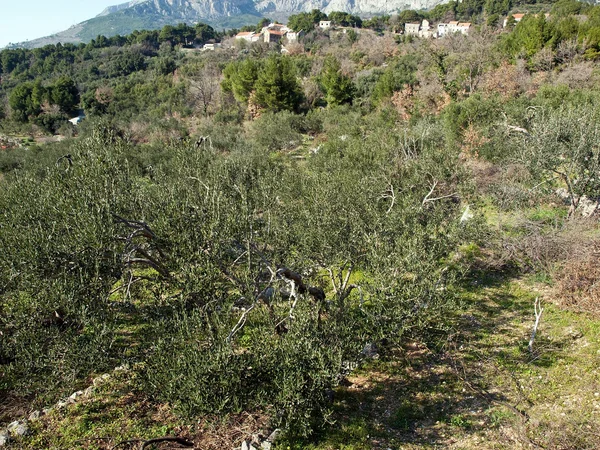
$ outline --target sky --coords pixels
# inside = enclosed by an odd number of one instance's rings
[[[0,0],[0,48],[4,47],[9,43],[16,43],[47,36],[66,29],[71,26],[98,15],[107,6],[123,3],[128,0]]]

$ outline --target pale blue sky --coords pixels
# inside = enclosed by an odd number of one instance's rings
[[[52,34],[66,29],[75,24],[91,18],[99,14],[105,7],[126,2],[128,0],[0,0],[0,49],[10,42],[15,43],[34,39]]]

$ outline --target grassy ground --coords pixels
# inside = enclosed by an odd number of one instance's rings
[[[431,448],[478,449],[531,448],[579,449],[600,447],[600,343],[600,320],[560,309],[547,302],[532,354],[526,349],[533,323],[533,303],[537,293],[534,287],[521,280],[473,280],[474,285],[465,292],[466,310],[457,318],[455,331],[441,350],[432,350],[413,342],[383,357],[349,379],[349,385],[340,389],[336,405],[339,422],[314,445],[292,446],[296,448],[357,450],[362,449],[427,449]]]
[[[422,343],[408,342],[401,348],[390,349],[348,378],[335,394],[334,423],[310,442],[298,443],[282,442],[277,448],[324,450],[401,449],[484,449],[527,448],[572,449],[600,448],[600,350],[600,319],[560,309],[550,302],[551,292],[523,279],[485,278],[472,279],[464,291],[465,307],[455,319],[454,331],[440,348],[431,349]],[[209,418],[192,423],[179,420],[168,405],[158,405],[133,392],[131,371],[116,372],[89,397],[46,416],[32,423],[33,434],[14,444],[14,448],[99,449],[111,448],[121,440],[176,435],[193,440],[200,449],[230,448],[265,430],[267,419],[259,414],[243,414],[220,422]],[[532,354],[528,351],[527,344],[533,322],[533,301],[538,294],[544,298],[544,311]]]

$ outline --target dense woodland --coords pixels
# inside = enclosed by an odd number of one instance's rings
[[[121,365],[128,367],[127,389],[152,403],[170,405],[178,421],[228,417],[245,412],[264,414],[268,429],[282,428],[285,445],[306,448],[335,422],[335,391],[355,369],[368,365],[374,347],[383,358],[410,341],[441,351],[456,330],[467,292],[483,278],[534,275],[554,288],[566,309],[598,315],[596,220],[579,218],[582,204],[600,198],[600,7],[569,0],[540,4],[466,0],[438,6],[431,11],[406,11],[396,16],[363,19],[339,12],[328,16],[337,25],[355,27],[346,33],[314,28],[325,16],[317,11],[290,17],[289,27],[307,32],[300,42],[279,44],[245,43],[205,25],[171,27],[108,38],[101,36],[87,44],[0,51],[0,405],[0,423],[16,420],[15,414],[49,405]],[[400,34],[404,21],[472,20],[471,34],[421,40]],[[87,428],[66,442],[41,431],[14,444],[19,448],[111,448],[97,442],[76,445],[77,440],[95,435]],[[595,433],[583,434],[575,447],[548,440],[540,448],[592,448],[599,442]],[[501,24],[508,12],[531,12],[518,23]],[[213,51],[199,51],[201,44],[217,41],[224,45]],[[75,127],[66,120],[83,112],[85,119]]]

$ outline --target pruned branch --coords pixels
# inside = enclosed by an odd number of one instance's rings
[[[529,131],[524,128],[516,126],[506,124],[505,126],[511,131],[514,131],[522,133],[528,136],[530,135]]]
[[[115,220],[115,223],[122,223],[126,226],[133,229],[134,231],[131,237],[135,237],[137,235],[142,235],[149,239],[156,239],[156,235],[146,223],[142,221],[139,221],[126,219],[116,214],[112,213],[111,214]]]
[[[226,342],[229,343],[233,337],[237,332],[243,328],[247,320],[248,315],[257,305],[259,301],[259,297],[257,297],[254,302],[249,308],[244,310],[241,317],[236,324],[232,329],[226,338]]]
[[[422,202],[422,206],[423,206],[427,203],[443,199],[457,196],[456,192],[450,194],[437,197],[433,198],[430,198],[438,184],[438,181],[434,181],[430,190],[426,196],[424,198]]]
[[[396,193],[394,189],[394,187],[390,182],[389,185],[387,189],[381,196],[381,198],[386,199],[388,198],[392,200],[391,201],[390,205],[386,212],[386,215],[390,213],[393,208],[395,204],[396,198]]]
[[[66,154],[68,155],[64,155],[58,158],[56,162],[56,163],[57,168],[62,160],[66,160],[68,163],[67,172],[73,165],[73,163],[71,154]]]
[[[172,278],[169,272],[162,262],[150,253],[150,242],[154,242],[152,246],[162,258],[164,254],[156,244],[157,237],[147,223],[141,221],[126,219],[116,214],[111,213],[116,223],[122,224],[126,227],[132,230],[127,236],[116,238],[125,242],[125,249],[122,255],[123,264],[128,267],[134,264],[141,264],[152,267],[156,271],[165,278]],[[141,242],[138,238],[143,238],[147,240]]]
[[[528,345],[528,349],[530,353],[533,353],[533,346],[534,340],[536,336],[538,327],[542,316],[543,311],[543,307],[541,305],[541,300],[537,296],[534,303],[535,321],[531,336]]]
[[[530,134],[528,130],[524,128],[508,124],[508,118],[506,114],[507,113],[502,113],[502,114],[504,118],[504,125],[509,131],[515,131],[527,135],[525,136],[530,136]]]
[[[274,271],[270,271],[271,273],[271,277],[265,289],[255,296],[253,303],[248,309],[244,310],[240,318],[236,324],[232,329],[226,339],[226,341],[228,344],[238,331],[239,331],[245,326],[249,313],[256,308],[256,307],[261,300],[267,303],[272,296],[274,291],[271,285],[275,278],[276,274]]]

